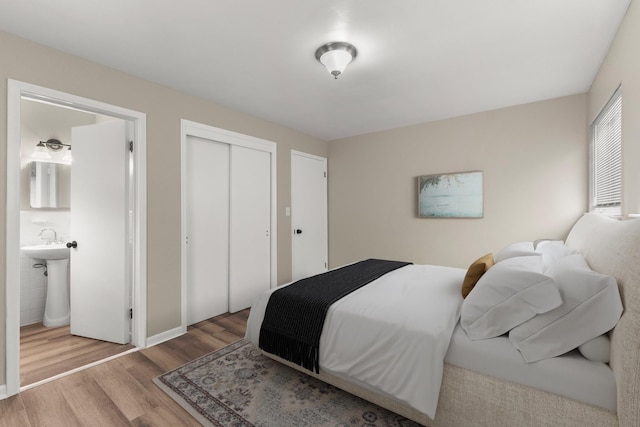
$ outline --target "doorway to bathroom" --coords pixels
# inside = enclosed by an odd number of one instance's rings
[[[7,192],[7,394],[11,395],[40,382],[140,347],[145,344],[145,273],[145,213],[144,114],[16,81],[9,81]]]

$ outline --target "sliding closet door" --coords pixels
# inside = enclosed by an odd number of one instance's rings
[[[235,145],[231,147],[230,218],[230,264],[229,309],[232,313],[249,307],[257,296],[271,287],[271,153]]]
[[[229,286],[229,176],[230,148],[228,144],[189,136],[186,145],[186,197],[187,207],[186,211],[187,241],[187,321],[188,325],[228,312]]]

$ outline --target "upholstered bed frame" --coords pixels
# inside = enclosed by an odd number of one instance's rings
[[[610,365],[614,372],[617,385],[617,411],[613,412],[544,391],[484,375],[445,363],[441,390],[435,419],[431,420],[423,414],[389,397],[378,394],[325,373],[315,374],[283,359],[267,354],[282,363],[297,369],[429,427],[452,426],[460,427],[475,426],[499,427],[524,426],[581,426],[605,427],[610,426],[633,427],[640,426],[640,220],[619,221],[595,214],[586,214],[575,224],[566,240],[566,244],[582,253],[593,270],[616,277],[619,286],[625,310],[617,325],[611,333],[611,360]]]

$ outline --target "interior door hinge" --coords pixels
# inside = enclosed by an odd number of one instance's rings
[[[133,317],[133,309],[131,308],[129,310],[129,314],[131,320]]]
[[[129,143],[129,151],[132,152],[133,152],[133,141],[132,139]]]
[[[324,178],[327,178],[327,173],[328,172],[324,171]]]

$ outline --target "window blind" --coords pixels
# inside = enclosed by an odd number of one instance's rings
[[[592,140],[592,183],[591,187],[592,205],[592,210],[597,210],[613,214],[620,214],[622,174],[622,87],[620,86],[592,124],[591,132]]]

